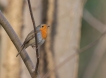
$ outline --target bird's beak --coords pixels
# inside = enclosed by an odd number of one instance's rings
[[[48,27],[50,27],[49,25]]]

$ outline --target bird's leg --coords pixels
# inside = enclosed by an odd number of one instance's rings
[[[35,49],[36,47],[36,45],[32,45],[32,48]],[[36,48],[39,49],[39,46]]]
[[[40,47],[38,45],[37,50],[38,48],[38,59],[40,56],[40,50],[39,52],[40,48],[39,50]],[[32,48],[35,49],[37,47],[35,45],[32,45]]]
[[[38,48],[38,56],[40,59],[40,46],[38,46],[39,50]]]
[[[32,45],[32,48],[35,49],[35,46]]]

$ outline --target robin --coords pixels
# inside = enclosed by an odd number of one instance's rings
[[[47,36],[47,30],[49,26],[45,24],[42,24],[36,27],[37,39],[38,44],[37,42],[39,48],[43,43],[44,43]],[[36,45],[35,44],[35,37],[34,30],[32,30],[27,36],[21,47],[21,49],[17,55],[16,56],[16,57],[20,54],[22,50],[28,48],[26,47],[32,46],[33,49]]]

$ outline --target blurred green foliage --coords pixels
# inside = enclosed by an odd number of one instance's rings
[[[105,8],[106,4],[105,5],[106,1],[106,0],[88,0],[86,4],[85,5],[85,9],[87,9],[92,15],[103,23],[105,24],[106,23],[105,20],[106,22],[106,17],[105,16],[106,12]],[[82,20],[81,36],[81,43],[80,44],[81,48],[82,48],[95,40],[99,37],[101,33],[95,29],[90,25],[83,19]],[[79,69],[79,74],[78,78],[82,78],[83,74],[85,71],[88,64],[91,59],[91,57],[95,48],[96,45],[86,51],[81,53],[80,54]]]

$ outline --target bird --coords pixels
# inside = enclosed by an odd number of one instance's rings
[[[28,34],[23,43],[20,50],[16,56],[16,57],[21,53],[23,49],[25,49],[30,46],[32,46],[32,48],[35,48],[36,44],[35,43],[35,33],[37,34],[37,43],[39,48],[45,41],[46,40],[48,27],[51,27],[46,24],[41,24],[37,26],[36,28],[36,32],[34,33],[34,30],[33,30]]]

